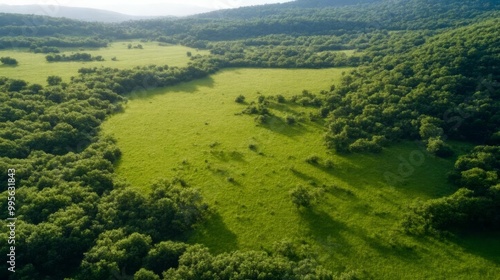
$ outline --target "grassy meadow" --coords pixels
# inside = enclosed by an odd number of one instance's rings
[[[128,69],[137,66],[143,66],[153,64],[157,65],[184,66],[189,62],[188,50],[194,55],[199,54],[207,54],[207,51],[198,51],[194,49],[182,46],[174,45],[163,46],[156,42],[122,41],[110,43],[107,48],[91,49],[93,48],[81,49],[67,49],[61,48],[61,54],[70,54],[78,52],[84,52],[96,56],[101,55],[106,61],[78,62],[47,62],[45,58],[47,54],[36,54],[31,52],[27,49],[5,50],[0,50],[0,57],[5,57],[9,56],[19,61],[17,66],[0,65],[0,76],[6,76],[10,78],[21,79],[34,83],[45,85],[47,77],[51,75],[56,75],[62,77],[64,82],[68,82],[72,76],[78,75],[78,69],[85,67],[109,67],[123,69]],[[144,49],[128,49],[128,44],[136,45],[141,44]],[[116,61],[111,60],[116,56]]]
[[[207,78],[167,88],[138,93],[129,100],[124,113],[116,114],[104,123],[102,133],[116,138],[123,155],[117,167],[118,176],[129,181],[132,187],[148,192],[150,183],[162,178],[179,178],[200,189],[214,214],[187,237],[193,243],[203,243],[216,253],[239,249],[271,249],[276,242],[290,242],[317,256],[324,266],[335,271],[355,269],[379,279],[493,279],[500,274],[500,242],[491,236],[472,234],[445,239],[411,237],[400,232],[398,224],[408,206],[416,199],[424,200],[450,194],[456,189],[446,181],[446,174],[453,167],[454,159],[446,160],[429,156],[415,143],[401,143],[386,149],[380,154],[339,155],[327,150],[323,143],[323,123],[309,121],[308,113],[315,110],[288,103],[282,104],[271,101],[269,107],[275,116],[264,126],[254,121],[254,116],[240,114],[250,102],[256,101],[259,95],[267,96],[280,94],[286,97],[300,94],[304,88],[316,94],[339,80],[344,69],[301,70],[265,69],[227,69]],[[307,186],[317,195],[313,206],[308,209],[297,209],[291,202],[289,191],[299,185]],[[290,126],[283,120],[287,114],[304,119]],[[245,95],[247,104],[239,104],[234,101],[238,95]],[[318,163],[305,162],[312,156],[319,158]],[[456,142],[455,148],[467,150],[467,146]]]

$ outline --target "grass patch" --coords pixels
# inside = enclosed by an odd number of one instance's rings
[[[207,51],[198,51],[194,49],[178,45],[160,46],[158,42],[119,41],[111,43],[106,48],[92,49],[67,49],[61,48],[61,54],[65,54],[69,55],[78,52],[83,52],[91,54],[93,56],[102,56],[106,61],[80,62],[47,62],[45,58],[47,54],[37,54],[29,52],[27,49],[5,50],[0,50],[0,57],[9,56],[16,59],[20,63],[16,66],[0,66],[0,75],[10,77],[8,78],[22,79],[32,83],[37,83],[45,85],[47,77],[53,75],[59,76],[63,78],[63,82],[69,82],[71,77],[78,75],[78,69],[85,67],[109,67],[123,69],[128,69],[137,66],[143,66],[153,64],[157,65],[184,66],[189,62],[188,51],[192,52],[193,55],[200,54],[207,54]],[[144,49],[128,49],[128,43],[134,45],[141,44]],[[116,61],[111,60],[115,57]]]
[[[379,154],[338,155],[327,150],[323,143],[323,125],[305,118],[292,125],[286,123],[285,116],[307,114],[313,110],[288,103],[269,106],[273,116],[265,125],[254,122],[254,116],[239,114],[247,105],[233,102],[238,95],[245,95],[245,102],[256,101],[260,95],[282,95],[287,98],[301,93],[304,88],[314,92],[329,88],[346,69],[300,70],[262,69],[229,69],[205,79],[163,89],[158,89],[132,99],[127,105],[124,113],[113,116],[103,126],[103,133],[114,135],[123,154],[116,173],[131,182],[132,186],[147,192],[149,184],[159,178],[179,177],[200,190],[216,214],[188,236],[190,242],[204,244],[216,253],[239,249],[270,249],[275,242],[286,240],[308,244],[312,251],[325,266],[338,272],[360,268],[376,279],[491,279],[500,273],[498,261],[493,252],[500,250],[498,242],[492,244],[493,249],[482,244],[477,250],[473,245],[479,237],[475,235],[460,237],[455,240],[439,240],[432,238],[415,238],[399,233],[398,224],[407,206],[417,199],[424,200],[450,194],[456,189],[447,183],[446,174],[453,167],[454,159],[440,159],[424,153],[418,144],[405,142],[395,145]],[[306,186],[315,196],[311,208],[298,208],[292,203],[289,192],[299,185]],[[315,159],[313,164],[306,162],[312,155]]]

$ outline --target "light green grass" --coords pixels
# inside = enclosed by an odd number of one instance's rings
[[[69,82],[71,77],[78,75],[78,69],[85,67],[109,67],[123,69],[128,69],[137,66],[144,66],[152,64],[158,65],[181,66],[185,66],[189,62],[188,51],[192,52],[193,55],[200,54],[207,54],[207,51],[198,51],[194,49],[177,45],[161,46],[156,42],[121,41],[110,43],[107,48],[93,49],[61,49],[61,54],[69,54],[79,52],[85,52],[95,56],[101,55],[106,61],[80,62],[56,62],[50,63],[45,60],[46,54],[37,54],[29,52],[27,49],[7,50],[0,50],[0,57],[10,56],[18,61],[18,66],[12,66],[0,65],[0,76],[6,76],[10,78],[21,79],[34,83],[45,85],[47,77],[51,75],[56,75],[62,77],[64,82]],[[134,46],[138,44],[143,45],[143,49],[128,49],[127,46],[130,42]],[[112,61],[112,57],[116,57],[117,61]]]
[[[500,245],[494,238],[489,238],[490,242],[478,242],[478,235],[462,237],[451,241],[409,237],[399,232],[398,223],[407,206],[417,198],[424,200],[450,194],[455,189],[446,182],[446,173],[453,167],[453,159],[447,160],[425,156],[414,143],[402,143],[385,150],[382,154],[340,156],[328,151],[323,144],[323,125],[306,120],[291,126],[274,117],[267,126],[256,125],[252,116],[234,114],[240,112],[247,106],[233,102],[237,95],[243,94],[248,102],[256,100],[259,94],[266,95],[282,94],[288,97],[306,89],[317,92],[338,81],[344,69],[300,70],[231,69],[222,71],[209,78],[155,91],[132,99],[127,105],[124,113],[113,116],[103,125],[103,133],[116,137],[123,156],[117,168],[118,175],[128,180],[135,187],[147,192],[149,184],[157,179],[179,177],[201,190],[204,197],[216,214],[187,237],[191,242],[204,244],[216,253],[238,249],[252,249],[271,248],[274,242],[284,240],[306,243],[326,267],[337,272],[353,269],[363,270],[376,279],[492,279],[500,273],[498,252]],[[324,192],[311,209],[296,209],[289,198],[289,190],[300,184],[319,192],[325,184]],[[284,106],[274,104],[271,111],[279,117],[311,110],[288,104]],[[315,154],[323,161],[329,159],[335,163],[333,169],[306,163],[305,158]],[[387,173],[404,173],[395,180],[386,180]],[[256,152],[248,148],[249,144],[257,145]],[[227,177],[233,177],[235,182],[228,182]]]

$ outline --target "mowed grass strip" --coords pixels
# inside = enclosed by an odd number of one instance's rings
[[[191,51],[192,55],[201,54],[208,54],[208,51],[198,51],[194,49],[177,45],[171,45],[163,46],[156,42],[122,41],[110,43],[108,47],[96,49],[85,48],[79,49],[69,49],[61,48],[61,54],[69,54],[80,52],[88,53],[94,56],[102,56],[106,61],[78,62],[47,62],[45,58],[47,54],[36,54],[31,52],[27,49],[5,50],[0,50],[0,57],[5,57],[9,56],[19,61],[17,66],[0,65],[0,76],[4,76],[16,79],[22,79],[32,83],[36,83],[45,85],[47,77],[53,75],[62,77],[64,82],[69,82],[71,77],[78,75],[78,69],[85,67],[109,67],[123,69],[129,69],[138,66],[154,65],[185,66],[189,62],[189,58],[186,53]],[[142,45],[142,49],[134,48],[128,49],[128,43],[133,46]],[[116,61],[111,60],[116,57]]]
[[[316,93],[339,81],[342,72],[349,69],[295,70],[267,69],[227,69],[205,79],[140,94],[129,101],[124,112],[110,118],[103,126],[103,133],[114,136],[124,154],[116,170],[119,176],[129,181],[132,187],[148,192],[150,183],[161,178],[179,178],[200,189],[205,199],[214,211],[214,215],[187,237],[193,243],[203,243],[216,253],[239,249],[271,249],[275,242],[286,240],[307,248],[320,259],[325,266],[336,271],[355,269],[365,271],[376,279],[490,279],[499,273],[498,262],[485,242],[476,243],[477,235],[462,237],[454,241],[410,237],[400,232],[398,224],[408,206],[416,199],[424,200],[450,194],[456,189],[447,183],[446,174],[453,167],[454,159],[445,160],[429,156],[416,143],[401,143],[386,149],[380,154],[338,155],[327,150],[323,143],[324,128],[322,124],[310,121],[307,116],[314,110],[287,103],[283,105],[270,102],[271,111],[275,116],[265,125],[256,124],[253,116],[239,114],[248,104],[235,103],[236,96],[245,95],[246,103],[256,101],[258,97],[281,94],[287,98],[301,93],[303,89]],[[305,186],[318,196],[311,209],[297,209],[291,201],[289,191],[299,185]],[[294,125],[287,125],[283,120],[286,114],[305,118]],[[306,162],[313,156],[318,158],[317,164]],[[493,245],[500,249],[498,242]]]

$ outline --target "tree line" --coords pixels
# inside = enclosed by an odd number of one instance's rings
[[[78,61],[104,61],[104,59],[101,55],[95,56],[90,55],[92,54],[86,53],[75,53],[70,55],[62,54],[63,55],[57,54],[50,54],[46,56],[46,61],[51,62],[59,62]]]

